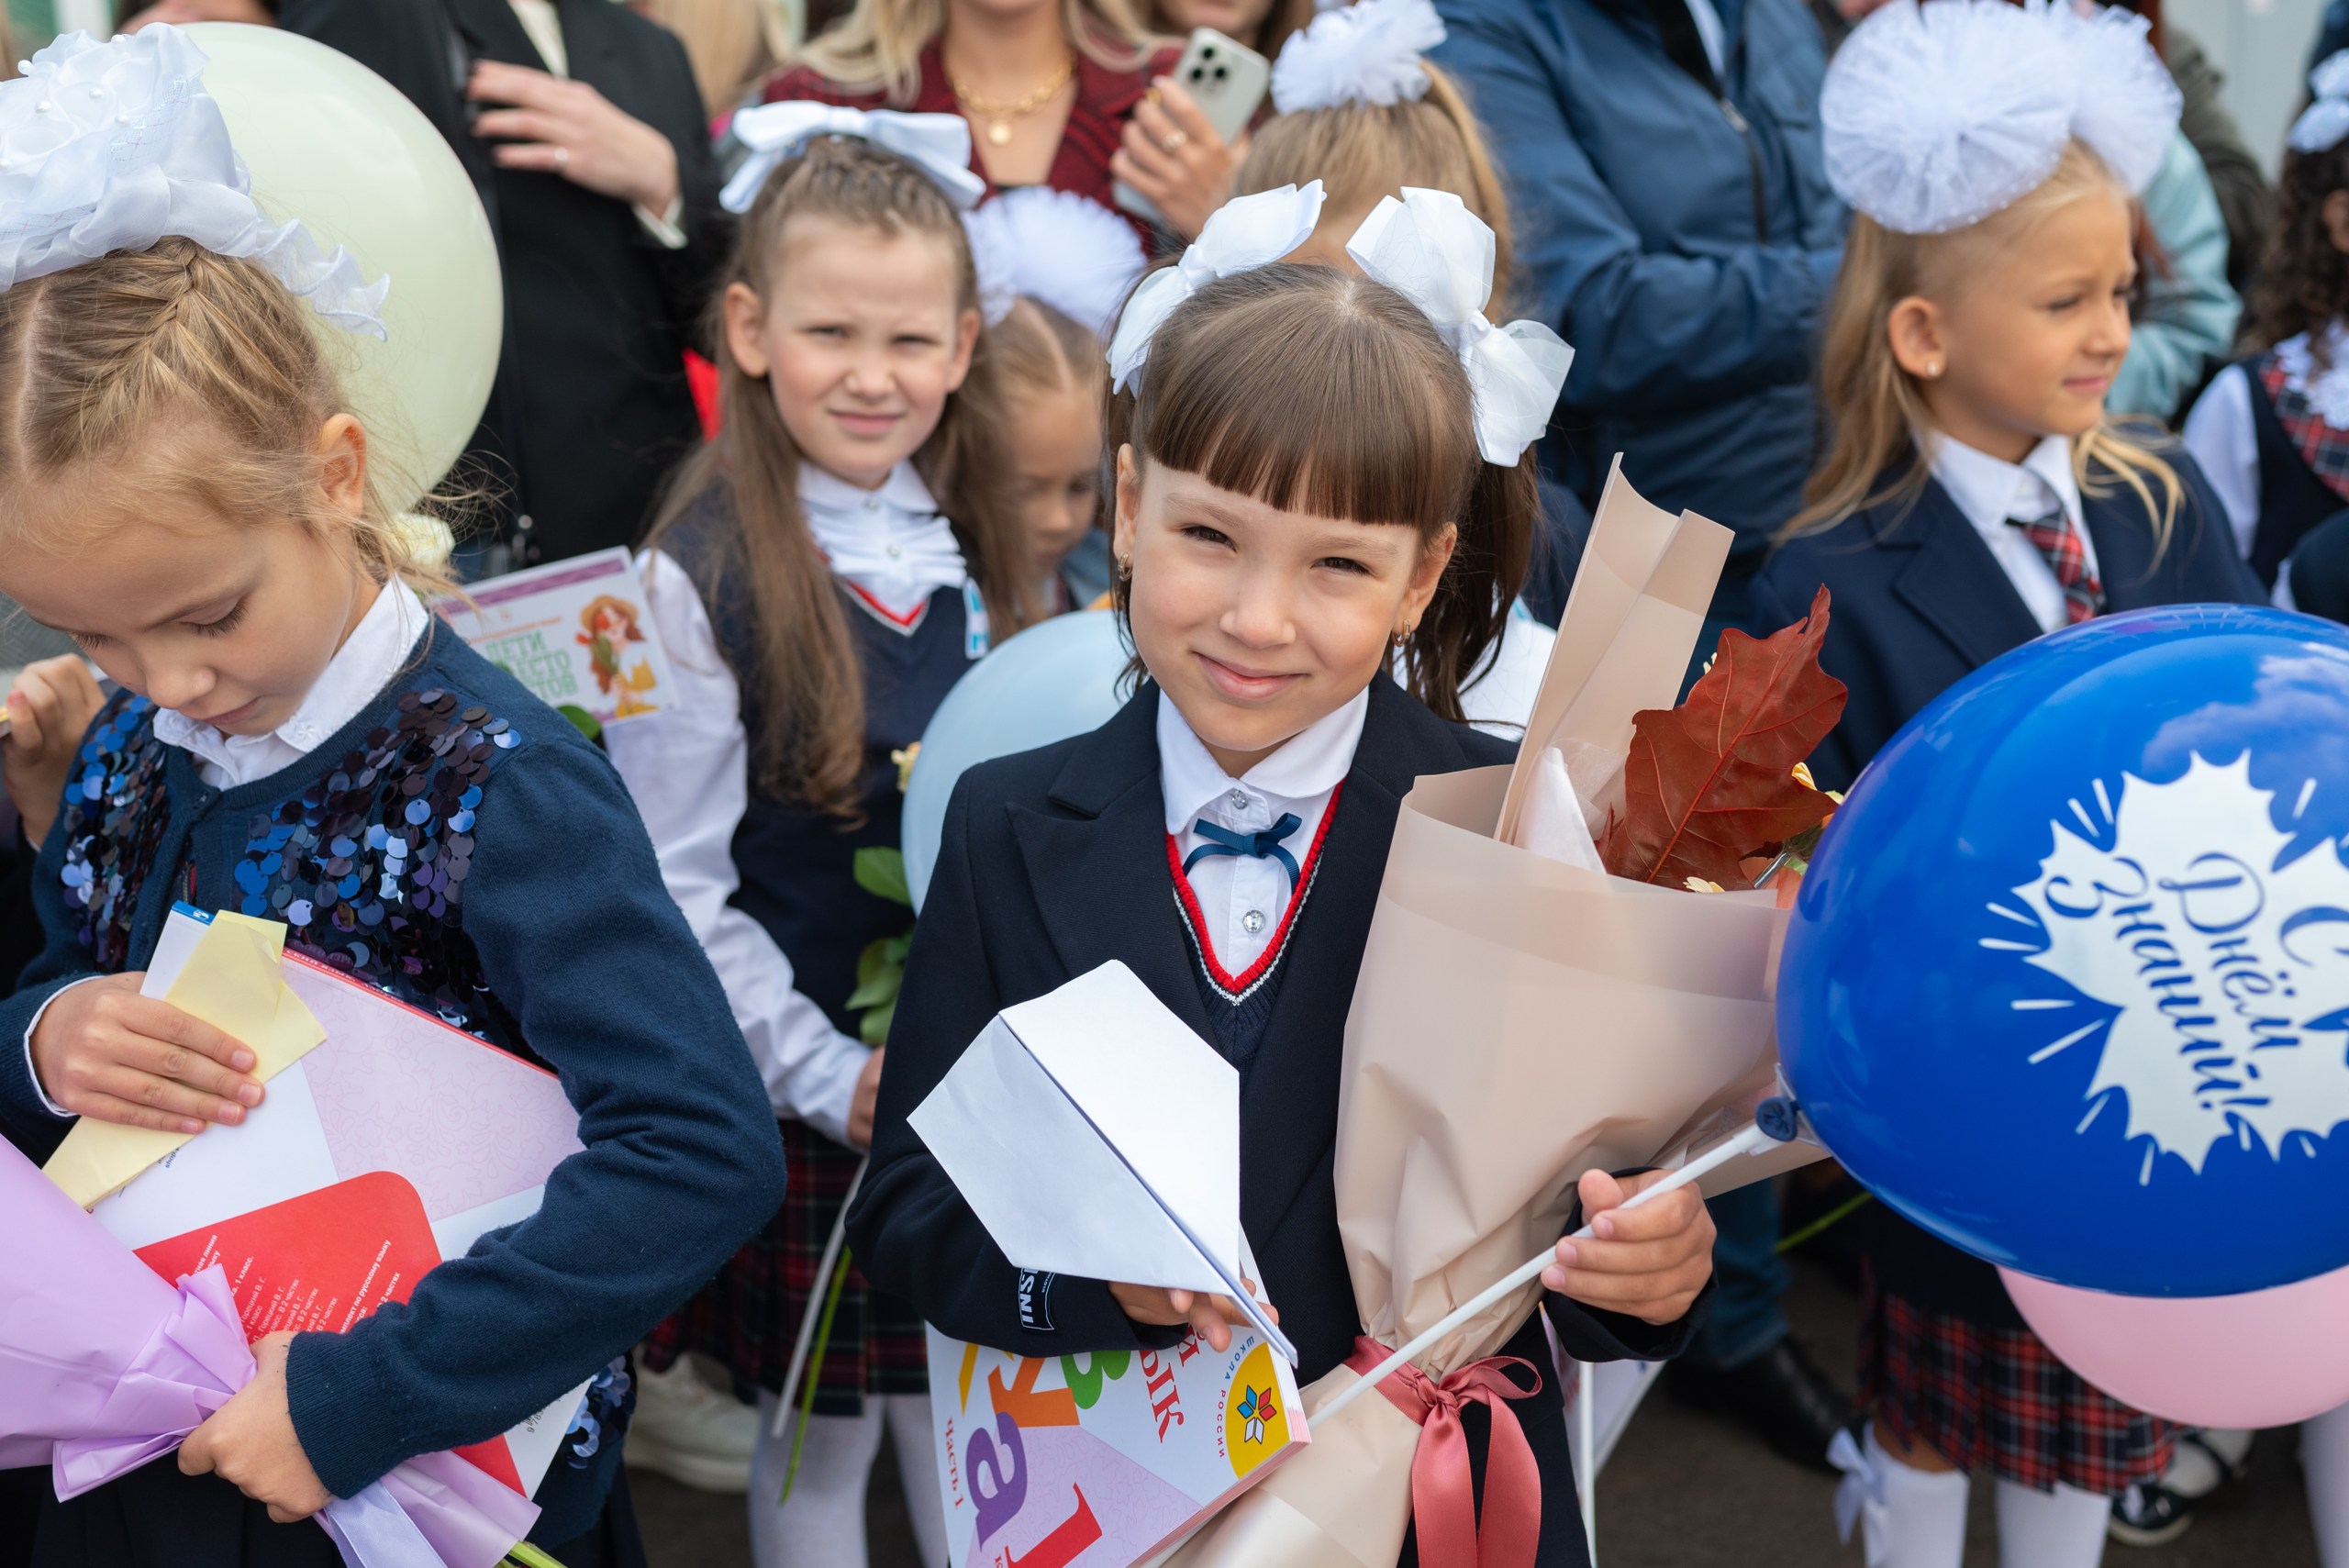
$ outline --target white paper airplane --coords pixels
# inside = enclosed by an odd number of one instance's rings
[[[1246,1246],[1240,1221],[1239,1075],[1234,1068],[1176,1017],[1124,964],[1112,961],[1040,998],[1007,1008],[990,1022],[908,1120],[1011,1262],[1021,1270],[1224,1295],[1241,1305],[1252,1326],[1294,1365],[1297,1352],[1242,1281]]]

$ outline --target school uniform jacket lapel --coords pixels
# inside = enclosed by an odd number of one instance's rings
[[[1194,962],[1165,867],[1165,824],[1155,729],[1158,690],[1148,684],[1101,728],[1078,740],[1047,793],[1055,814],[1009,806],[1011,824],[1053,951],[1072,979],[1114,958],[1123,962],[1192,1029],[1206,1039],[1213,1035],[1191,967]]]
[[[1912,559],[1895,579],[1894,593],[1976,668],[2038,636],[2041,629],[1980,535],[1937,483],[1929,481],[1912,506],[1887,505],[1887,520],[1877,533],[1877,549],[1912,550]]]
[[[2096,550],[2099,581],[2105,592],[2106,614],[2177,602],[2181,595],[2177,563],[2183,552],[2176,539],[2158,562],[2153,558],[2153,539],[2141,501],[2124,488],[2114,497],[2082,496],[2085,526]],[[2181,531],[2195,525],[2183,509],[2176,526]]]

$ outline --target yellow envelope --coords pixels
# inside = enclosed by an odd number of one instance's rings
[[[285,926],[224,911],[216,915],[162,999],[242,1041],[257,1057],[252,1075],[266,1083],[324,1040],[326,1030],[282,978],[280,967]],[[72,1129],[44,1168],[44,1173],[83,1208],[93,1207],[196,1135],[139,1129],[83,1117]]]

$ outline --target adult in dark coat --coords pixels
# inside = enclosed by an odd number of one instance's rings
[[[489,214],[504,270],[507,333],[495,389],[473,448],[496,495],[489,519],[513,566],[636,541],[669,470],[699,434],[683,363],[730,237],[699,96],[683,45],[674,35],[612,0],[555,0],[562,61],[543,54],[510,0],[284,0],[281,25],[336,48],[388,78],[440,128],[471,175]]]
[[[870,1167],[849,1221],[850,1242],[873,1282],[908,1298],[943,1332],[1027,1356],[1172,1346],[1186,1330],[1141,1326],[1127,1317],[1104,1282],[1053,1276],[1029,1289],[906,1119],[999,1008],[1044,994],[1116,957],[1202,1038],[1215,1039],[1171,881],[1156,726],[1159,690],[1148,684],[1103,728],[1058,745],[976,766],[957,784],[889,1040]],[[1345,1022],[1401,799],[1418,776],[1508,762],[1513,746],[1437,717],[1391,682],[1374,678],[1362,736],[1320,851],[1321,869],[1281,966],[1286,972],[1241,1095],[1241,1222],[1285,1330],[1299,1351],[1298,1378],[1310,1383],[1353,1353],[1360,1322],[1338,1227],[1332,1177]],[[1558,1388],[1546,1374],[1538,1393],[1511,1402],[1541,1471],[1542,1502],[1537,1568],[1587,1564]],[[1543,1305],[1565,1353],[1583,1360],[1661,1359],[1685,1346],[1697,1311],[1663,1328],[1552,1295]],[[1552,1365],[1539,1314],[1500,1352]],[[1480,1460],[1486,1416],[1472,1406],[1463,1418]]]

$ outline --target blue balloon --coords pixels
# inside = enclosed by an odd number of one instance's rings
[[[1100,727],[1124,702],[1122,676],[1130,656],[1112,612],[1090,611],[1055,617],[1030,628],[1001,644],[963,675],[936,711],[924,733],[906,792],[900,840],[915,908],[923,903],[940,846],[943,819],[953,784],[964,770],[978,762],[1052,743]]]
[[[1878,754],[1830,826],[1798,899],[1783,955],[1776,1019],[1788,1079],[1818,1133],[1854,1176],[1903,1215],[1978,1258],[2065,1284],[2133,1296],[2218,1296],[2279,1285],[2349,1265],[2349,628],[2264,607],[2188,606],[2108,617],[2033,642],[1981,669],[1929,705]]]

